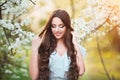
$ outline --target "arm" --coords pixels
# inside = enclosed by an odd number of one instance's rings
[[[85,70],[85,67],[83,59],[82,54],[80,50],[79,45],[77,41],[75,33],[71,33],[73,34],[73,43],[77,52],[76,61],[77,59],[77,64],[79,72],[79,74],[80,76],[84,74]]]
[[[37,36],[32,40],[32,49],[30,57],[30,62],[29,69],[30,75],[32,80],[36,80],[38,76],[39,71],[38,66],[38,50],[40,43],[40,38],[41,37]]]

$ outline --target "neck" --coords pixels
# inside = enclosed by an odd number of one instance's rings
[[[59,39],[58,41],[57,39],[57,44],[63,44],[63,42],[64,44],[63,39]]]
[[[63,39],[59,39],[61,40],[57,40],[57,47],[60,46],[65,46],[64,43]]]
[[[59,50],[61,52],[62,51],[66,51],[67,49],[64,43],[63,39],[59,40],[57,40],[57,44],[56,49],[59,53]]]

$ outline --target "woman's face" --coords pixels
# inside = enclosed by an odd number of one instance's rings
[[[66,31],[66,26],[65,28],[64,24],[60,18],[56,17],[55,16],[52,20],[52,27],[51,28],[52,32],[56,39],[62,39]]]

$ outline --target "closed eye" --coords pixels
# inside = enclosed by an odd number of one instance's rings
[[[59,27],[61,28],[66,27],[62,24],[60,24]]]
[[[56,28],[56,25],[53,25],[50,27],[55,28]]]
[[[63,25],[61,26],[59,27],[61,28],[66,27]]]
[[[59,29],[60,28],[66,27],[62,24],[58,25]],[[54,24],[50,27],[55,28],[58,26]]]

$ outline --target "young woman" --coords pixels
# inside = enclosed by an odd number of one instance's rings
[[[52,14],[44,29],[39,35],[40,36],[35,37],[32,42],[32,51],[30,61],[30,73],[32,80],[78,80],[78,77],[84,74],[85,70],[84,62],[82,56],[81,57],[81,52],[78,45],[76,38],[74,34],[74,32],[71,26],[71,23],[69,15],[65,10],[62,10],[58,9],[60,10],[55,10]]]

